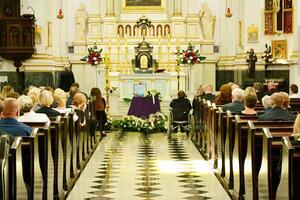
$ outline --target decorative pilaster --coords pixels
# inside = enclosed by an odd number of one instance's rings
[[[182,9],[181,0],[174,0],[173,4],[174,2],[174,7],[173,16],[182,16]]]
[[[104,30],[104,34],[103,32],[102,37],[110,38],[112,37],[116,37],[117,33],[116,32],[116,23],[117,21],[114,10],[114,0],[106,0],[106,13],[104,18],[103,19],[104,26],[102,30]]]
[[[174,0],[173,3],[174,8],[173,13],[173,15],[171,19],[172,27],[172,37],[181,37],[186,34],[185,33],[184,17],[182,15],[182,1],[180,0]]]
[[[115,16],[114,7],[114,0],[106,0],[106,16]]]
[[[100,40],[102,36],[102,29],[101,24],[102,26],[103,21],[100,15],[100,0],[92,0],[92,4],[94,5],[92,8],[90,16],[89,14],[88,23],[89,30],[88,33],[88,42],[91,42],[89,43],[100,41]]]

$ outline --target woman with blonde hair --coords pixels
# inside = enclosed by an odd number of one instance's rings
[[[7,94],[14,92],[14,88],[10,85],[5,85],[2,90],[2,97],[5,99],[7,96]]]
[[[30,87],[29,89],[28,96],[32,99],[33,105],[32,111],[33,109],[33,111],[37,111],[40,107],[38,102],[39,102],[40,91],[42,91],[39,88],[35,87]]]
[[[39,105],[42,107],[35,112],[38,113],[45,113],[49,118],[51,117],[55,117],[60,115],[61,114],[57,111],[51,108],[51,104],[53,103],[53,97],[51,92],[47,90],[42,90],[44,91],[40,92],[39,101]]]
[[[66,108],[67,95],[65,91],[59,88],[57,88],[54,92],[53,97],[56,104],[56,108],[53,109],[61,113],[67,113],[65,112],[72,110],[68,108]]]
[[[295,139],[299,140],[300,138],[300,114],[298,114],[294,123],[293,134],[293,135],[295,138]]]
[[[97,118],[98,122],[98,126],[100,131],[103,137],[104,135],[105,137],[105,133],[104,131],[105,125],[107,121],[107,117],[105,111],[106,106],[106,102],[104,98],[101,96],[101,92],[99,88],[96,87],[91,89],[91,95],[95,100],[96,120]]]

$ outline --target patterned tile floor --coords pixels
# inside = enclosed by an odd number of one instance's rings
[[[110,199],[119,200],[178,200],[185,199],[190,200],[221,199],[223,200],[230,199],[225,191],[214,175],[210,166],[201,156],[190,140],[189,141],[183,133],[173,134],[171,140],[167,138],[166,134],[156,134],[126,133],[122,134],[118,133],[110,133],[100,144],[68,197],[69,200],[76,200],[80,199],[91,200],[106,200]]]

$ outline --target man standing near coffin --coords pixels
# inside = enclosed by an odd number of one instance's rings
[[[72,71],[71,70],[71,65],[66,65],[65,68],[65,70],[61,72],[59,79],[59,88],[63,89],[66,92],[68,92],[71,86],[75,81],[74,75]]]

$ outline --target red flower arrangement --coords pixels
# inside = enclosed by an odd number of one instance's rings
[[[201,56],[199,52],[199,50],[194,51],[195,46],[190,43],[189,42],[188,48],[186,50],[182,50],[180,57],[180,62],[183,64],[188,64],[192,65],[198,63],[202,62],[201,61],[206,59],[206,57]]]
[[[266,44],[265,47],[266,48],[264,52],[263,53],[262,59],[266,62],[264,63],[271,63],[274,61],[272,59],[271,46],[268,46],[268,44]]]
[[[88,55],[83,57],[83,58],[80,59],[81,61],[85,61],[89,64],[94,65],[98,65],[102,60],[103,62],[103,58],[101,57],[102,49],[98,50],[97,46],[95,45],[92,47],[88,48]]]

